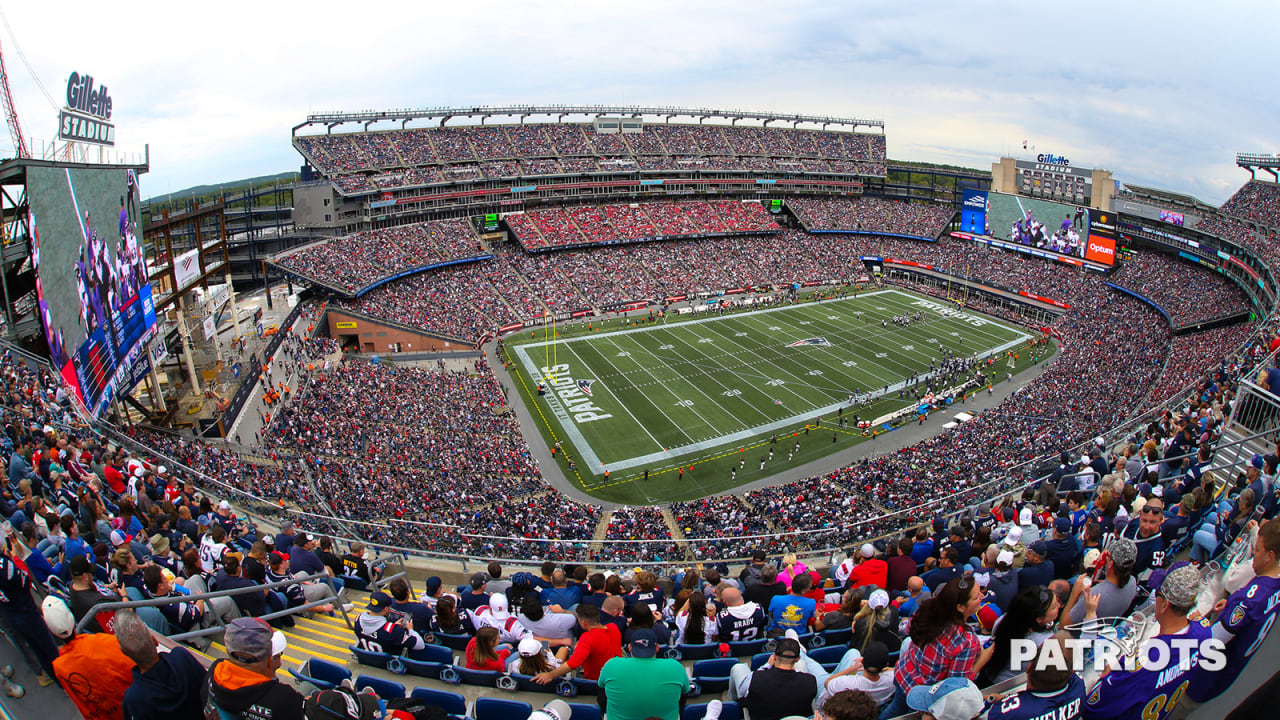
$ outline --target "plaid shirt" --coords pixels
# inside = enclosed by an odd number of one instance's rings
[[[949,677],[959,677],[972,679],[974,665],[982,649],[979,638],[962,623],[951,626],[932,642],[922,648],[912,644],[904,651],[895,671],[895,681],[902,687],[908,689],[918,685],[931,685]]]

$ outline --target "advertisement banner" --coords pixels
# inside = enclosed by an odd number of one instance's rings
[[[193,249],[178,256],[174,263],[175,280],[177,284],[176,290],[184,290],[194,283],[200,274],[200,265],[198,256],[199,250]]]

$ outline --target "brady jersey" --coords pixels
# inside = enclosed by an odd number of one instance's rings
[[[747,641],[759,639],[763,634],[768,621],[765,612],[758,604],[750,603],[755,608],[748,614],[736,614],[731,612],[732,607],[718,614],[716,621],[716,633],[720,642],[730,642]],[[748,607],[746,604],[739,607]]]
[[[1040,692],[1024,690],[1008,697],[992,705],[984,716],[984,720],[1076,720],[1082,716],[1086,688],[1082,679],[1077,674],[1072,674],[1066,687],[1052,692]]]
[[[1187,651],[1185,657],[1179,654],[1175,641],[1194,641],[1197,645],[1212,637],[1212,629],[1202,622],[1191,622],[1184,634],[1157,635],[1153,640],[1167,642],[1170,652],[1170,660],[1164,668],[1145,668],[1140,666],[1132,672],[1117,670],[1110,672],[1098,682],[1088,696],[1085,707],[1085,718],[1141,718],[1145,720],[1165,720],[1173,711],[1189,688],[1192,671],[1199,661],[1199,648]]]
[[[500,642],[515,645],[523,638],[531,634],[516,617],[509,615],[504,619],[500,620],[494,617],[489,606],[483,606],[471,614],[473,624],[477,631],[481,628],[487,626],[496,628],[499,632]]]
[[[1221,670],[1209,671],[1198,667],[1193,670],[1188,696],[1194,701],[1202,703],[1214,698],[1227,689],[1243,669],[1252,655],[1262,644],[1271,630],[1280,609],[1280,578],[1261,576],[1253,579],[1248,585],[1232,594],[1213,628],[1215,637],[1227,637],[1225,650],[1226,664]]]

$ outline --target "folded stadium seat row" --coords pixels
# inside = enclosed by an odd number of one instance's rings
[[[482,697],[475,701],[471,714],[467,714],[467,702],[463,695],[455,692],[422,688],[415,688],[409,696],[441,708],[453,718],[471,718],[475,720],[526,720],[533,713],[533,706],[528,702]],[[594,704],[568,703],[572,712],[570,720],[601,720],[602,716],[599,708]],[[725,714],[725,720],[737,720],[737,716],[730,718]]]

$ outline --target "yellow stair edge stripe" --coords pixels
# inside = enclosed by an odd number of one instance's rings
[[[307,652],[308,655],[332,662],[345,667],[348,661],[347,658],[339,658],[324,653],[316,652],[312,652],[304,648]],[[225,648],[215,642],[212,647],[218,648],[221,652],[225,653]],[[299,664],[302,662],[300,659]]]
[[[341,629],[347,632],[353,632],[353,627],[349,627],[341,616],[331,617],[327,615],[316,615],[312,618],[296,617],[295,622],[298,620],[305,620],[322,624],[326,626],[330,626]],[[352,625],[354,625],[359,614],[353,613],[351,616]]]
[[[295,649],[299,652],[318,655],[339,663],[345,663],[351,654],[348,645],[338,646],[317,641],[299,638],[297,642],[290,642],[290,648]],[[316,646],[315,650],[310,646]]]
[[[327,631],[334,629],[326,625],[317,624],[317,626],[306,626],[298,624],[284,632],[286,638],[298,637],[300,639],[306,639],[308,636],[302,633],[313,633],[337,640],[342,641],[347,645],[354,644],[355,640],[354,631],[348,630],[346,634],[339,635]]]

